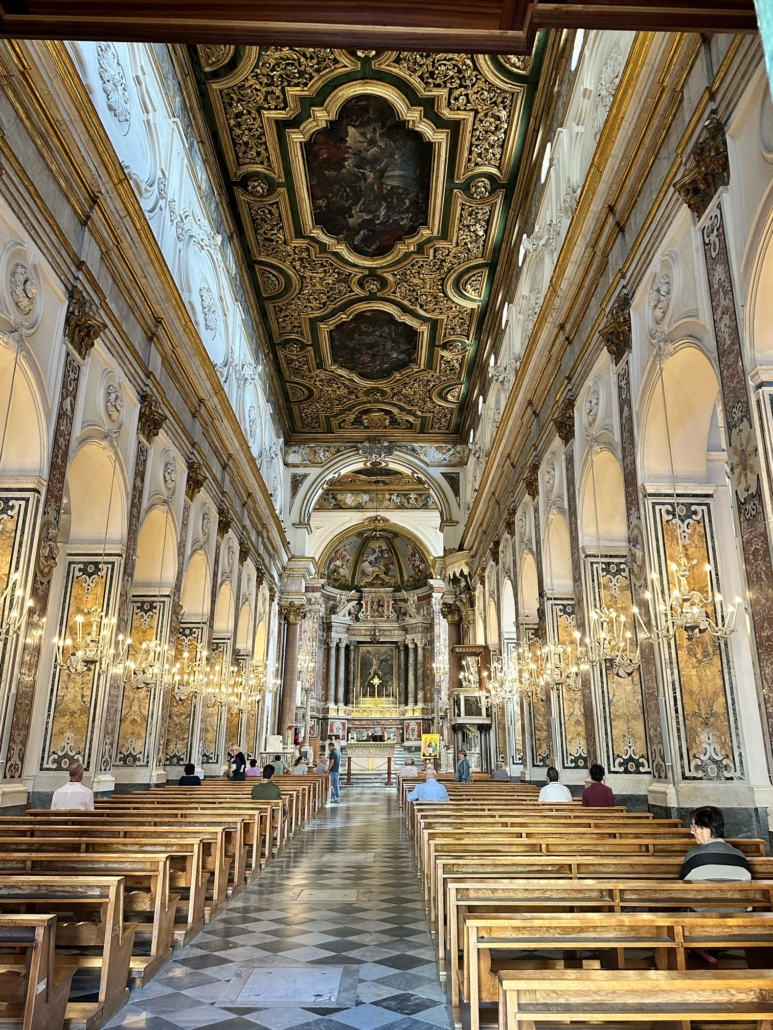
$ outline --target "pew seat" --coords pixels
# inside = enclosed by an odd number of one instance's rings
[[[0,1030],[62,1030],[73,977],[77,969],[77,961],[74,957],[55,955],[55,943],[57,919],[56,915],[4,914],[0,916]]]

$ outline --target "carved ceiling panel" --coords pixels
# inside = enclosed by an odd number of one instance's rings
[[[452,439],[458,435],[520,161],[524,127],[541,62],[541,42],[530,57],[236,46],[213,55],[211,47],[190,48],[202,101],[229,190],[258,301],[280,375],[293,439],[315,441],[325,436],[408,440],[426,435]]]

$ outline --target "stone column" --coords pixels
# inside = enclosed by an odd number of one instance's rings
[[[335,701],[336,693],[335,688],[336,666],[336,642],[335,638],[331,638],[328,642],[327,649],[327,658],[328,662],[327,669],[327,703],[330,705],[335,705]]]
[[[556,430],[564,446],[568,522],[569,526],[575,609],[575,627],[584,641],[587,635],[587,610],[584,593],[576,489],[574,399],[570,396],[565,399],[554,422]],[[591,676],[589,668],[583,667],[581,673],[584,729],[589,766],[599,758],[594,712]]]
[[[106,327],[98,318],[93,304],[76,285],[70,292],[63,336],[67,348],[60,391],[38,541],[35,551],[35,566],[30,598],[32,603],[28,619],[16,690],[11,695],[5,718],[11,720],[5,772],[5,779],[15,780],[22,777],[44,630],[49,601],[51,579],[59,553],[58,536],[68,459],[81,370],[94,343]]]
[[[343,707],[345,703],[346,652],[346,642],[342,639],[339,644],[338,653],[338,659],[336,679],[336,706]]]
[[[140,396],[137,445],[127,527],[127,535],[115,632],[116,639],[120,636],[127,637],[131,631],[132,609],[132,587],[136,558],[148,455],[153,442],[167,418],[162,412],[154,395],[149,391],[144,391]],[[123,690],[123,671],[114,673],[108,684],[100,762],[100,774],[110,774],[113,762],[118,730]]]
[[[351,640],[348,646],[348,663],[347,680],[345,696],[345,704],[353,707],[355,698],[356,670],[356,646]]]
[[[423,640],[418,640],[416,654],[416,701],[417,705],[423,705],[425,702],[424,690],[425,684],[425,644]]]
[[[175,665],[175,656],[182,614],[181,596],[184,576],[188,531],[192,503],[206,481],[204,470],[198,461],[192,459],[188,464],[180,534],[178,544],[176,576],[170,603],[170,614],[167,641],[167,659],[170,665]],[[157,772],[164,769],[169,709],[171,694],[167,687],[159,704],[158,742],[155,750],[156,758],[156,770],[152,778],[154,783],[159,777]]]
[[[759,448],[750,402],[727,244],[720,190],[729,184],[730,171],[724,127],[715,113],[706,122],[703,138],[694,145],[688,173],[675,184],[675,189],[701,223],[701,233],[713,319],[728,447],[729,473],[744,559],[748,607],[755,645],[752,649],[769,728],[769,735],[773,733],[773,567],[767,523],[771,513],[766,511],[759,474],[748,475],[747,468],[759,468]]]
[[[288,601],[280,604],[280,613],[286,621],[286,630],[280,708],[280,720],[278,730],[283,739],[288,727],[295,724],[300,634],[300,623],[307,613],[303,602]]]
[[[401,641],[398,645],[398,680],[397,684],[398,696],[398,703],[401,707],[406,705],[406,643]]]
[[[532,500],[534,529],[534,546],[539,598],[537,636],[542,642],[547,642],[546,608],[545,603],[544,568],[541,534],[541,524],[539,504],[539,462],[535,457],[524,477],[527,493]],[[548,738],[552,749],[554,745],[552,700],[551,687],[547,684],[544,689],[544,704]],[[559,760],[559,755],[549,754],[549,764],[555,765]]]
[[[406,656],[407,662],[407,706],[411,708],[415,707],[416,703],[416,642],[410,639],[407,643],[407,652]]]
[[[456,646],[461,645],[461,613],[457,605],[453,603],[442,603],[441,612],[448,624],[448,666],[449,670],[448,681],[449,693],[459,688],[462,668],[459,656],[455,651]]]

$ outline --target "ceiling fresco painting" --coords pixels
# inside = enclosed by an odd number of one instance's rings
[[[421,510],[436,509],[437,505],[425,482],[418,477],[388,467],[378,468],[365,467],[341,475],[328,484],[315,505],[315,510]]]
[[[531,57],[267,47],[220,48],[190,47],[189,53],[239,229],[258,302],[282,383],[291,441],[319,445],[325,438],[457,441],[521,159],[523,140],[540,67],[542,40]]]

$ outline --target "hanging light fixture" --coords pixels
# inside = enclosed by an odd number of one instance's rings
[[[716,592],[717,574],[710,563],[705,564],[706,594],[690,585],[691,572],[697,565],[697,559],[690,560],[685,554],[679,524],[680,507],[677,497],[675,471],[663,369],[663,343],[657,343],[658,369],[671,477],[673,514],[679,551],[676,560],[670,562],[667,582],[663,585],[656,571],[651,574],[651,590],[645,594],[650,610],[651,629],[647,629],[635,607],[634,611],[640,632],[644,637],[655,641],[673,639],[678,632],[683,632],[690,643],[705,632],[716,640],[726,640],[735,632],[738,611],[743,609],[742,599],[736,596],[734,604],[726,607],[722,595]]]

